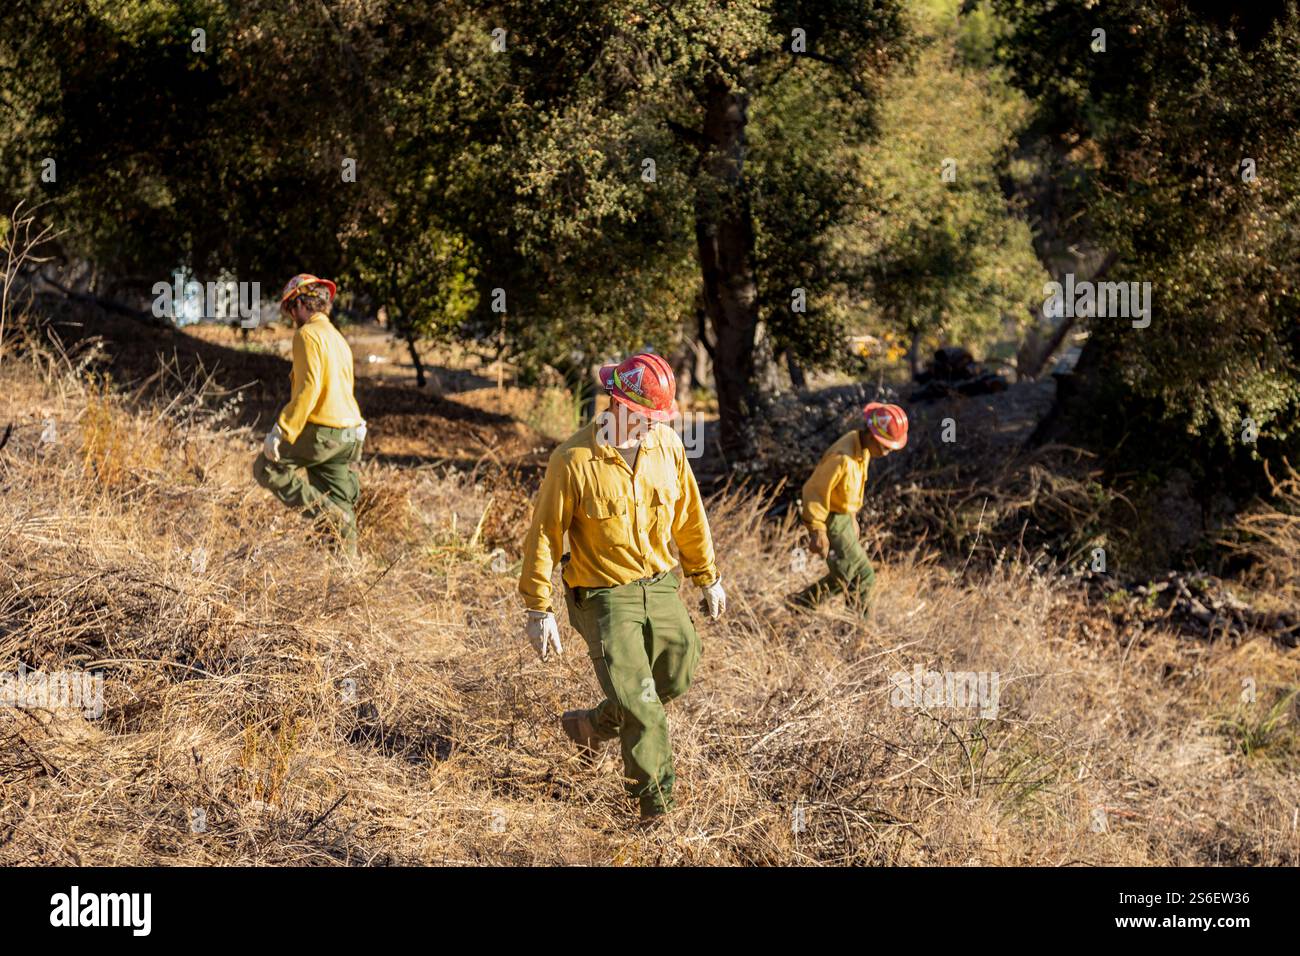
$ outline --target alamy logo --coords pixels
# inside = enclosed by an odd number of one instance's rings
[[[155,297],[151,313],[158,318],[168,318],[180,326],[204,320],[229,320],[238,318],[241,328],[254,328],[259,325],[261,313],[261,288],[259,282],[237,282],[233,280],[201,283],[194,280],[183,282],[183,273],[174,273],[173,283],[159,282],[154,285],[152,291]]]
[[[56,671],[47,674],[38,670],[30,670],[21,663],[17,672],[0,672],[0,706],[48,710],[79,709],[86,718],[100,718],[104,712],[104,672],[72,671]]]
[[[978,708],[981,717],[996,718],[998,712],[1000,692],[1000,676],[998,672],[968,672],[923,670],[919,664],[914,666],[912,672],[899,671],[889,676],[892,687],[890,702],[894,707],[933,708]]]
[[[1143,329],[1151,325],[1151,282],[1108,282],[1076,281],[1072,272],[1064,276],[1064,283],[1049,282],[1044,285],[1045,298],[1042,311],[1045,318],[1089,318],[1094,317],[1131,318],[1133,328]]]
[[[56,893],[51,898],[50,925],[56,927],[130,927],[136,937],[151,935],[151,893],[81,893],[78,886],[73,885],[69,893]]]
[[[653,422],[643,419],[630,421],[627,438],[641,441],[653,431],[661,428],[670,429],[678,436],[685,450],[686,458],[695,459],[703,456],[705,417],[700,413],[687,413],[678,415],[669,422]],[[599,444],[610,445],[616,444],[613,415],[603,415],[598,421],[596,438]]]

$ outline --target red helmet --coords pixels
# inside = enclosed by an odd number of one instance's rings
[[[669,363],[657,354],[647,352],[634,355],[617,365],[606,365],[599,370],[600,385],[608,391],[612,399],[654,421],[666,421],[677,413],[675,398],[675,378]]]
[[[336,284],[330,280],[319,278],[310,274],[299,274],[290,279],[282,292],[280,303],[282,308],[315,285],[323,285],[328,292],[329,300],[333,301],[336,294]]]
[[[867,428],[874,438],[884,447],[893,450],[901,449],[906,445],[908,438],[908,419],[904,410],[896,405],[873,402],[867,404],[863,409]]]

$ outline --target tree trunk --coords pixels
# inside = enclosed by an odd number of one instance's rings
[[[713,388],[712,361],[710,353],[703,342],[697,341],[692,343],[693,357],[693,366],[691,372],[691,381],[694,388]]]
[[[1035,351],[1029,353],[1023,362],[1018,356],[1017,367],[1017,380],[1035,380],[1041,373],[1044,367],[1060,348],[1077,323],[1077,316],[1062,317],[1046,345],[1040,345],[1036,336],[1027,339],[1025,349],[1029,348],[1032,341]],[[1116,252],[1111,252],[1088,280],[1092,282],[1100,281],[1119,258]],[[1030,312],[1036,320],[1039,313],[1035,306],[1029,306]]]
[[[806,390],[807,384],[805,373],[792,352],[787,350],[785,355],[788,375],[790,379],[792,388],[798,391]]]
[[[415,330],[397,277],[395,262],[390,268],[389,285],[389,296],[395,309],[395,315],[390,315],[393,329],[401,334],[406,343],[416,374],[418,388],[423,389],[426,383],[425,371],[417,350]]]
[[[1111,364],[1098,338],[1090,337],[1083,347],[1078,360],[1071,372],[1054,376],[1056,381],[1056,395],[1052,407],[1030,437],[1028,444],[1035,445],[1069,441],[1074,437],[1074,424],[1088,417],[1095,398],[1101,389],[1106,366]]]
[[[403,313],[403,337],[407,345],[408,351],[415,369],[417,380],[417,388],[423,388],[426,383],[425,371],[416,347],[415,337],[409,325],[407,325]]]
[[[698,181],[695,202],[696,236],[702,274],[704,309],[713,333],[714,376],[718,395],[722,450],[729,464],[751,457],[754,449],[748,424],[757,394],[758,366],[755,346],[759,320],[756,282],[753,264],[754,228],[743,176],[747,98],[716,77],[707,84],[703,133],[709,144],[702,160],[703,177]]]
[[[921,371],[920,354],[920,348],[921,334],[920,330],[915,328],[911,330],[911,335],[907,355],[910,374],[912,379],[916,380]]]

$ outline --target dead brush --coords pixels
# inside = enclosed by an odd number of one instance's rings
[[[484,471],[481,487],[490,495],[478,527],[477,538],[488,552],[500,548],[517,553],[517,546],[522,536],[521,530],[526,529],[532,510],[532,490],[526,485],[517,468],[497,468]]]
[[[1246,566],[1245,579],[1263,599],[1294,609],[1300,608],[1300,473],[1287,463],[1285,473],[1279,480],[1268,474],[1271,490],[1271,500],[1258,503],[1238,516],[1219,542]]]
[[[1120,631],[1092,640],[1079,629],[1096,612],[1082,586],[1053,574],[1030,548],[984,562],[941,559],[934,547],[898,547],[886,512],[869,524],[881,597],[869,624],[835,601],[813,615],[788,611],[782,600],[825,569],[798,550],[794,514],[772,521],[773,499],[742,486],[708,503],[730,610],[719,622],[699,614],[697,588],[681,585],[705,649],[693,689],[669,708],[681,805],[658,835],[638,832],[620,789],[617,747],[605,747],[594,769],[582,766],[556,722],[563,709],[594,704],[600,694],[582,643],[560,614],[567,654],[543,665],[524,641],[516,575],[493,569],[488,543],[516,555],[526,526],[486,474],[366,462],[361,564],[335,562],[300,521],[250,483],[254,437],[214,418],[157,419],[159,405],[110,399],[130,472],[107,495],[81,455],[90,389],[46,380],[21,362],[0,367],[0,418],[28,422],[43,405],[69,427],[69,440],[49,449],[23,431],[0,452],[0,674],[24,666],[105,674],[103,717],[0,706],[0,863],[259,865],[547,864],[1101,864],[1298,863],[1292,813],[1300,798],[1300,778],[1280,760],[1250,759],[1215,720],[1235,707],[1243,674],[1268,687],[1295,687],[1300,661],[1260,641],[1205,647],[1153,626],[1139,643]],[[907,707],[891,699],[896,675],[913,670],[998,673],[1001,691],[996,716],[951,703]],[[1256,724],[1272,704],[1241,714]]]
[[[131,422],[116,405],[109,381],[105,379],[91,385],[81,420],[82,462],[85,473],[101,488],[110,490],[121,487],[139,463],[156,467],[161,457],[154,445],[147,454],[149,461],[136,461],[140,446],[132,433]]]
[[[1049,549],[1052,559],[1062,566],[1081,566],[1095,547],[1105,547],[1113,560],[1132,549],[1120,519],[1133,508],[1120,493],[1104,489],[1089,469],[1085,452],[1061,446],[1047,446],[1000,463],[994,470],[981,473],[960,465],[941,465],[928,468],[908,468],[902,481],[893,482],[887,474],[872,479],[860,524],[868,535],[883,539],[917,542],[967,566],[992,564],[1009,551],[1022,557]]]
[[[386,554],[418,546],[424,533],[423,525],[411,500],[409,483],[390,476],[383,480],[369,481],[363,468],[362,491],[356,507],[357,521],[362,543],[365,547],[378,550]]]
[[[280,801],[284,784],[289,773],[297,745],[301,721],[295,718],[285,721],[271,734],[263,735],[254,725],[244,729],[244,744],[240,754],[239,765],[248,777],[250,799],[257,803],[274,804]]]

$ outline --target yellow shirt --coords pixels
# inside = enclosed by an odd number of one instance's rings
[[[824,454],[813,474],[804,485],[802,491],[803,504],[802,517],[809,528],[815,531],[824,529],[830,512],[854,514],[862,508],[870,453],[862,444],[859,431],[855,429],[841,436]]]
[[[717,579],[713,544],[699,489],[680,439],[669,427],[653,425],[642,442],[634,472],[615,448],[597,440],[598,419],[584,427],[551,454],[524,545],[523,564],[519,587],[529,610],[551,610],[551,573],[563,554],[566,532],[571,556],[562,577],[572,587],[618,586],[672,569],[677,563],[670,550],[675,541],[684,571],[697,585],[704,586]]]
[[[317,313],[295,332],[292,345],[291,398],[280,414],[278,422],[285,441],[292,445],[307,423],[339,428],[355,427],[363,422],[353,391],[354,378],[353,357],[346,340],[323,313]]]

